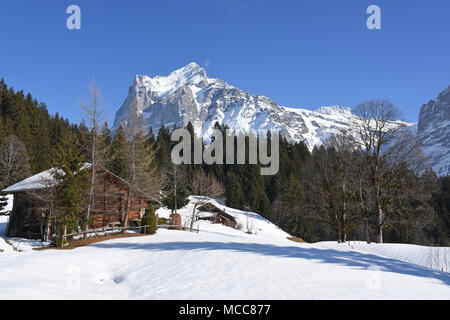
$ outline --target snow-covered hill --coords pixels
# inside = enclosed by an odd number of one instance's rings
[[[17,252],[12,250],[0,252],[0,299],[24,298],[29,299],[450,299],[450,274],[414,264],[425,256],[426,250],[417,250],[416,246],[402,245],[373,245],[375,253],[369,253],[368,249],[327,243],[312,244],[292,242],[286,238],[287,234],[257,214],[221,207],[243,224],[249,217],[254,233],[250,234],[224,226],[203,221],[199,222],[200,233],[159,229],[156,235],[110,240],[71,250],[53,250]],[[189,218],[192,207],[192,203],[180,211],[184,221]],[[412,261],[408,263],[392,258],[390,255],[407,256],[409,251]],[[169,214],[169,210],[161,209],[157,211],[161,217]],[[214,204],[222,207],[221,201]]]
[[[247,232],[251,233],[254,237],[256,235],[260,238],[267,238],[271,240],[278,239],[285,239],[291,236],[282,230],[276,225],[256,213],[243,211],[225,206],[223,201],[203,197],[189,196],[190,202],[184,207],[177,212],[181,215],[183,224],[187,224],[191,221],[192,213],[194,205],[194,201],[198,200],[203,203],[209,203],[231,215],[236,221],[239,230],[227,230],[227,232],[235,233],[241,236]],[[194,229],[198,229],[203,230],[203,226],[210,230],[211,226],[211,223],[201,220],[197,220],[194,225]],[[159,217],[165,218],[169,218],[171,211],[166,208],[159,208],[156,213]],[[199,211],[196,216],[210,216],[211,213]],[[217,227],[222,228],[222,225]]]
[[[355,251],[359,252],[379,255],[388,258],[396,259],[405,262],[414,264],[446,272],[450,272],[450,247],[431,247],[406,244],[391,244],[387,243],[381,244],[374,243],[368,244],[366,242],[358,241],[349,241],[346,243],[340,244],[336,242],[321,242],[317,244],[324,248],[333,249],[344,251]]]

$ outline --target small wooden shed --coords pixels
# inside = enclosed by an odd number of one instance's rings
[[[213,215],[200,217],[200,219],[204,220],[208,220],[214,223],[219,223],[232,228],[236,228],[237,227],[237,223],[234,217],[223,210],[214,205],[210,203],[208,203],[198,207],[199,212],[200,211],[209,212],[209,213],[213,213]]]

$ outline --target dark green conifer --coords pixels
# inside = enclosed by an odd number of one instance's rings
[[[111,155],[110,160],[108,165],[108,169],[113,173],[126,180],[129,178],[129,161],[128,156],[129,144],[127,140],[126,136],[122,128],[123,127],[119,127],[116,132],[111,144]]]

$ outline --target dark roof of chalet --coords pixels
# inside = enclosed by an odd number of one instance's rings
[[[211,203],[204,203],[206,204],[202,205],[199,207],[198,208],[199,211],[203,211],[213,213],[216,215],[219,215],[229,220],[235,221],[235,217],[227,213],[226,212],[215,205]]]

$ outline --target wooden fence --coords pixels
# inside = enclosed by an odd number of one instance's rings
[[[119,233],[123,232],[127,230],[134,230],[141,229],[145,234],[147,228],[151,225],[144,225],[146,226],[128,227],[106,227],[91,229],[84,231],[68,234],[63,237],[62,241],[64,244],[66,238],[71,237],[83,236],[84,238],[88,234],[92,234],[96,237],[100,235]],[[188,230],[187,226],[178,225],[162,224],[157,226],[157,228],[168,229]],[[194,229],[195,232],[199,233],[199,226],[197,226],[197,229]]]

